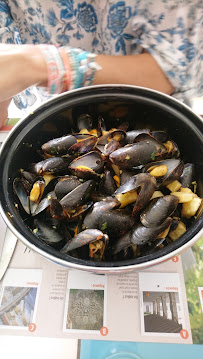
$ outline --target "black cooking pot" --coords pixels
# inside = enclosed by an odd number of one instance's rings
[[[2,216],[11,230],[24,244],[43,256],[60,264],[77,269],[91,271],[98,273],[106,273],[125,272],[143,268],[159,263],[176,255],[190,246],[202,235],[203,214],[202,213],[179,239],[156,252],[142,257],[129,260],[114,262],[94,262],[75,258],[63,254],[39,240],[26,225],[18,210],[14,205],[14,197],[12,187],[12,183],[19,168],[27,168],[29,163],[39,161],[36,150],[47,140],[70,133],[75,126],[75,119],[82,113],[87,113],[97,120],[99,114],[104,118],[108,128],[115,127],[119,122],[129,121],[130,125],[129,130],[136,128],[150,128],[150,130],[165,130],[174,141],[178,144],[182,160],[194,163],[196,168],[196,178],[199,196],[203,197],[203,123],[200,117],[193,113],[190,108],[171,97],[149,89],[131,86],[106,85],[104,86],[94,86],[77,90],[62,94],[40,106],[36,111],[22,120],[13,128],[1,149],[0,166],[1,170],[0,177],[1,209]]]

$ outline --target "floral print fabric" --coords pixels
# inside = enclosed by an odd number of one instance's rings
[[[71,0],[48,0],[44,1],[32,0],[0,0],[0,42],[9,43],[44,43],[57,44],[61,46],[68,45],[74,47],[79,47],[98,54],[123,55],[138,54],[145,50],[151,53],[168,78],[175,88],[174,96],[182,100],[189,98],[194,95],[202,95],[203,89],[203,0],[134,0],[118,1],[108,0],[104,1],[94,0],[85,1]]]

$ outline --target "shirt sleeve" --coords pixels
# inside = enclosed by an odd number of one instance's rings
[[[174,96],[182,100],[194,96],[199,96],[203,94],[203,15],[203,0],[160,0],[152,1],[144,0],[139,2],[133,18],[133,30],[135,34],[135,40],[132,41],[136,46],[140,47],[140,51],[144,49],[152,55],[171,83],[174,88]]]
[[[5,43],[10,44],[14,43],[19,44],[21,43],[20,35],[15,23],[13,19],[12,18],[9,7],[6,1],[0,0],[0,43]]]

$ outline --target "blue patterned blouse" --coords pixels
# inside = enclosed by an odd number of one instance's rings
[[[68,44],[73,47],[79,47],[100,54],[120,55],[139,54],[145,49],[152,54],[175,88],[174,96],[182,100],[198,95],[203,94],[203,0],[130,0],[122,1],[108,0],[104,1],[98,0],[81,1],[77,0],[0,0],[0,42],[7,43],[46,43],[64,45]]]

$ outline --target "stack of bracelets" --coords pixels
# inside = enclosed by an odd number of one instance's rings
[[[53,45],[37,45],[45,55],[45,59],[47,64],[48,76],[48,80],[47,91],[51,94],[58,94],[69,90],[92,85],[95,75],[96,71],[102,68],[95,62],[96,55],[92,53],[87,52],[80,49],[68,47],[57,47]]]

